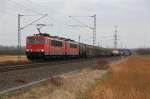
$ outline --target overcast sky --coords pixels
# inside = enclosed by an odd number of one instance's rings
[[[118,47],[126,47],[130,48],[141,47],[150,47],[150,1],[148,0],[0,0],[0,45],[17,45],[17,13],[26,14],[32,14],[43,13],[48,13],[48,16],[40,21],[36,23],[53,24],[55,25],[53,27],[49,26],[43,28],[42,31],[54,35],[61,36],[73,39],[78,41],[78,36],[81,35],[81,41],[85,43],[92,44],[92,31],[87,28],[79,27],[69,27],[69,25],[81,25],[67,16],[90,16],[96,14],[97,16],[97,45],[99,41],[101,46],[108,47],[113,47],[113,43],[114,27],[116,24],[118,27]],[[22,35],[22,42],[25,46],[25,40],[26,36],[31,35],[37,32],[35,25],[33,25],[21,31]],[[40,16],[35,16],[33,17],[21,17],[21,27],[29,23]],[[86,24],[92,26],[93,19],[86,17],[76,18]]]

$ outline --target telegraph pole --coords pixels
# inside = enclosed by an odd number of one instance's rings
[[[95,46],[96,42],[96,13],[93,17],[94,18],[94,22],[93,35],[93,48]]]
[[[80,42],[81,36],[79,34],[78,39],[79,49],[80,51]],[[82,54],[80,52],[79,50],[79,54]]]
[[[20,24],[20,20],[22,15],[20,14],[18,14],[18,62],[22,61],[21,60],[21,35]]]
[[[114,39],[114,48],[117,49],[117,48],[118,40],[117,42],[118,38],[118,34],[116,33],[118,33],[117,26],[115,26],[115,30]]]
[[[81,37],[80,34],[78,38],[79,45],[80,45],[80,41]]]
[[[98,47],[101,47],[101,43],[100,45],[101,42],[98,42]]]

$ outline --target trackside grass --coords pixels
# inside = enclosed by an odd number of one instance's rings
[[[127,60],[119,64],[115,65],[113,65],[110,73],[111,73],[110,77],[102,83],[97,84],[95,88],[86,94],[88,95],[87,99],[150,99],[150,57],[138,56],[134,56],[132,57],[131,57]]]

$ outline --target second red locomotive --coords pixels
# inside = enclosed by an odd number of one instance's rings
[[[51,36],[47,34],[37,34],[33,36],[29,36],[27,37],[26,52],[27,58],[30,60],[40,59],[57,58],[74,57],[79,57],[79,47],[78,43],[72,40],[59,37],[55,36]]]

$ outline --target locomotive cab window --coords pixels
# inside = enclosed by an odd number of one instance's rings
[[[27,40],[27,44],[34,44],[35,42],[33,38],[28,38]]]
[[[28,38],[27,40],[27,44],[44,44],[45,42],[46,41],[42,38]]]
[[[70,48],[77,48],[77,44],[70,43]]]
[[[45,42],[46,41],[42,38],[36,38],[35,42],[36,40],[36,44],[44,44]]]
[[[63,45],[62,41],[52,40],[51,41],[51,45],[57,47],[62,47]]]

